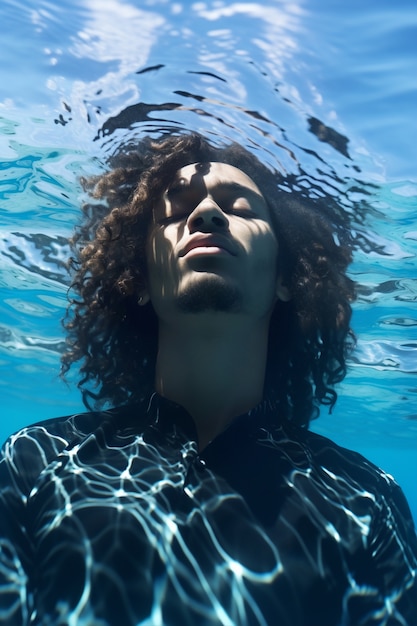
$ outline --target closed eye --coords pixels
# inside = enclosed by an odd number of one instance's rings
[[[229,210],[226,210],[225,213],[229,213],[240,217],[247,218],[255,218],[259,216],[253,211],[253,210],[245,208],[234,208],[234,207]]]
[[[259,217],[257,213],[250,208],[242,207],[237,207],[231,206],[233,207],[221,209],[225,214],[234,215],[246,219],[253,219]],[[167,225],[173,223],[179,222],[183,220],[187,220],[190,214],[190,211],[182,211],[180,212],[175,212],[168,216],[159,219],[158,222],[159,225]]]
[[[224,212],[239,216],[245,218],[253,218],[258,216],[255,210],[253,210],[252,205],[245,197],[239,196],[240,197],[235,197],[226,202],[229,208],[224,209]]]

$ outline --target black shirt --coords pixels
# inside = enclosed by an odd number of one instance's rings
[[[241,416],[199,454],[193,421],[182,408],[154,394],[149,403],[49,420],[21,430],[6,442],[0,464],[0,622],[9,625],[137,626],[194,626],[217,625],[244,626],[417,626],[417,541],[408,506],[402,493],[391,477],[355,453],[341,448],[329,440],[286,422],[277,425],[276,410],[265,402]]]

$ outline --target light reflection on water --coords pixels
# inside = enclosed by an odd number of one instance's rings
[[[403,13],[385,1],[376,10],[355,2],[335,10],[330,3],[277,1],[228,3],[218,2],[99,2],[92,0],[54,5],[41,1],[6,0],[0,10],[3,26],[0,102],[1,175],[0,182],[0,281],[2,292],[0,328],[0,363],[5,374],[0,382],[5,419],[0,427],[2,438],[23,424],[81,408],[79,397],[56,379],[62,336],[59,322],[65,310],[67,239],[78,216],[79,192],[77,176],[96,172],[124,140],[173,128],[198,130],[216,141],[221,138],[243,142],[271,167],[279,170],[308,193],[337,196],[353,218],[359,248],[351,271],[360,288],[353,322],[360,341],[334,417],[323,416],[313,427],[349,447],[400,447],[412,455],[416,450],[416,413],[417,285],[415,275],[417,186],[408,129],[414,118],[409,70],[411,59],[411,26],[417,22],[416,10],[408,0],[403,0]],[[358,443],[358,427],[364,435]]]

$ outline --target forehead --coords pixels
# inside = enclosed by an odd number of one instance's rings
[[[249,190],[261,196],[262,194],[255,182],[250,177],[237,167],[221,162],[211,162],[207,163],[196,163],[190,164],[179,169],[175,174],[174,181],[182,181],[184,184],[191,185],[195,182],[197,184],[203,180],[207,187],[227,185],[233,183]]]

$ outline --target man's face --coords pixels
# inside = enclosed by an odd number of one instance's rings
[[[150,299],[159,318],[167,320],[181,312],[194,313],[219,311],[239,313],[260,317],[270,315],[281,286],[277,272],[277,257],[278,247],[265,200],[255,183],[242,171],[230,165],[215,162],[203,164],[191,164],[179,170],[170,186],[156,204],[147,243],[148,286]]]

